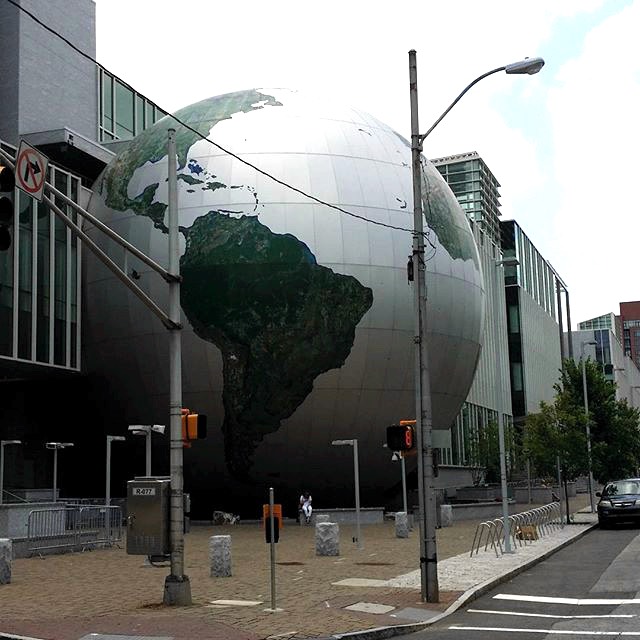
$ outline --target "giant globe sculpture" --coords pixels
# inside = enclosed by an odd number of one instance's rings
[[[168,116],[140,134],[110,162],[94,185],[89,211],[156,261],[167,266],[167,128],[176,128],[181,268],[183,406],[208,416],[208,437],[185,450],[185,490],[197,497],[194,509],[238,509],[239,499],[262,503],[270,486],[289,498],[307,487],[324,506],[349,506],[353,501],[353,465],[348,449],[330,446],[333,439],[358,438],[362,505],[377,506],[401,479],[384,446],[386,426],[415,416],[413,286],[408,282],[407,265],[411,255],[413,222],[410,145],[404,138],[367,113],[319,97],[284,89],[253,89],[212,97],[175,113],[187,127]],[[477,248],[468,221],[442,177],[429,161],[423,158],[423,201],[427,234],[428,342],[434,429],[447,433],[469,391],[482,343],[484,288]],[[107,378],[130,423],[168,421],[168,330],[92,253],[85,251],[85,354],[88,371]],[[93,229],[90,234],[161,307],[168,309],[168,285],[144,265]]]

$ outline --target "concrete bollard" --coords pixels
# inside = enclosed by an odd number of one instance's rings
[[[329,514],[319,514],[314,516],[316,525],[319,523],[325,523],[330,521],[330,517]]]
[[[0,538],[0,584],[8,584],[11,582],[12,560],[12,540],[8,538]]]
[[[339,527],[338,523],[324,522],[316,524],[315,531],[316,556],[339,556]]]
[[[408,514],[405,512],[395,512],[395,532],[397,538],[409,538],[409,533]]]
[[[231,564],[232,559],[231,550],[231,535],[217,535],[209,537],[209,550],[210,572],[210,577],[228,577],[232,575]]]
[[[453,510],[451,505],[443,504],[440,507],[440,515],[441,527],[448,527],[453,525]]]

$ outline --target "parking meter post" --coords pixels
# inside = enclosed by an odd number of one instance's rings
[[[275,538],[274,515],[274,492],[273,488],[269,488],[269,516],[270,538],[270,561],[271,583],[271,610],[275,612],[276,610],[276,592],[275,569]]]
[[[566,469],[564,471],[564,488],[566,508],[566,523],[571,525],[570,514],[569,500],[568,491],[568,485]]]
[[[561,474],[560,457],[559,454],[556,458],[557,470],[558,486],[558,490],[559,494],[558,498],[560,509],[560,521],[562,525],[564,521],[564,517],[563,510],[564,512],[563,503],[563,499],[562,501],[564,491],[564,487],[561,480]]]

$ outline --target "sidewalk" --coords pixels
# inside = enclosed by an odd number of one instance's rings
[[[188,607],[166,607],[161,604],[168,566],[146,566],[143,557],[127,555],[124,547],[14,560],[12,584],[0,586],[0,639],[13,634],[46,640],[124,640],[128,637],[185,640],[255,640],[267,638],[389,638],[389,627],[403,626],[403,632],[418,630],[469,601],[484,591],[586,533],[595,524],[595,516],[586,512],[578,513],[589,501],[581,494],[570,504],[575,522],[498,559],[492,550],[468,556],[478,521],[463,521],[437,531],[438,565],[440,603],[421,603],[418,530],[414,529],[408,539],[396,539],[393,521],[362,527],[363,550],[357,550],[351,539],[354,527],[341,525],[340,557],[316,557],[313,526],[285,525],[276,548],[276,606],[283,611],[271,612],[269,549],[260,525],[241,525],[218,527],[194,527],[185,537],[185,567],[191,583],[193,605]],[[209,577],[208,542],[210,535],[232,535],[232,578]],[[530,505],[517,505],[522,511]]]

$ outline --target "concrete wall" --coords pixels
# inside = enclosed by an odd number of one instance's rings
[[[70,126],[77,132],[93,140],[97,138],[97,66],[73,50],[70,46],[38,24],[27,15],[8,3],[0,3],[0,96],[0,138],[15,145],[20,135]],[[91,0],[67,0],[63,3],[55,3],[44,0],[21,0],[21,5],[88,55],[95,58],[95,3]]]
[[[26,538],[29,513],[34,510],[45,509],[59,509],[64,506],[64,503],[13,503],[0,505],[0,538]]]
[[[313,511],[312,518],[312,524],[315,523],[315,518],[321,514],[326,514],[330,516],[330,521],[341,524],[356,524],[356,509],[339,508],[337,509],[318,509]],[[384,507],[376,508],[360,508],[360,524],[376,524],[384,522]]]
[[[526,409],[527,413],[538,413],[541,401],[553,402],[555,394],[553,386],[558,380],[561,366],[560,343],[558,324],[524,289],[520,287],[520,314],[524,381]]]

